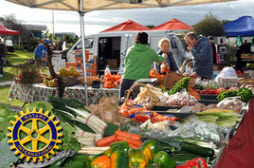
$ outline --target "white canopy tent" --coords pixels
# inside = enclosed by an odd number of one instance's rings
[[[86,60],[85,57],[85,48],[84,27],[84,13],[95,10],[99,10],[120,9],[143,8],[165,7],[172,6],[194,5],[210,3],[214,3],[230,1],[236,1],[234,0],[5,0],[13,3],[34,8],[52,9],[57,10],[64,10],[75,11],[79,12],[80,16],[80,27],[82,40],[83,56],[83,60]],[[85,61],[83,61],[85,90],[86,105],[88,105],[87,87],[86,72],[86,65]]]

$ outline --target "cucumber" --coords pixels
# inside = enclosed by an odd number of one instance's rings
[[[214,150],[212,148],[202,147],[198,145],[187,142],[182,142],[181,145],[181,149],[185,151],[193,153],[199,155],[206,157],[211,157],[211,159],[214,155]]]

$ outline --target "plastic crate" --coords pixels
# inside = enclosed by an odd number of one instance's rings
[[[220,85],[225,88],[230,88],[231,86],[236,87],[238,86],[238,78],[234,77],[225,77],[221,78],[221,80]]]

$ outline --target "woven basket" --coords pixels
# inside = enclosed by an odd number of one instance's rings
[[[135,87],[140,86],[146,87],[146,85],[142,83],[137,83],[133,85],[132,86],[128,91],[126,98],[124,102],[124,104],[128,106],[128,102],[130,95],[130,94]],[[152,109],[153,107],[152,102],[150,102],[148,106],[145,107],[148,109]],[[152,98],[151,99],[152,101]]]
[[[62,77],[63,82],[65,86],[72,86],[80,84],[79,80],[77,79],[80,77]]]

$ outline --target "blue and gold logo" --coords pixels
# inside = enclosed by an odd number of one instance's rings
[[[55,155],[54,149],[58,149],[60,148],[56,145],[62,141],[57,139],[63,135],[58,132],[62,129],[56,125],[60,122],[58,121],[54,121],[55,116],[53,115],[49,118],[49,110],[44,114],[42,109],[37,113],[36,108],[34,108],[32,113],[28,108],[25,113],[22,111],[20,112],[21,116],[15,116],[17,122],[11,121],[11,124],[14,126],[8,128],[11,132],[11,134],[6,135],[12,139],[7,142],[14,145],[10,148],[13,150],[16,149],[15,155],[21,154],[20,158],[23,159],[25,156],[28,163],[32,157],[33,162],[37,162],[37,157],[43,163],[43,157],[49,158],[49,154]]]

